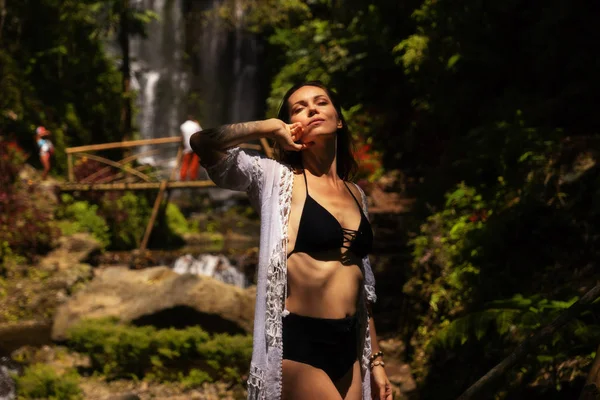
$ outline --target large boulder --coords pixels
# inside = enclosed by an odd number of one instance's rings
[[[78,292],[59,308],[55,315],[51,338],[58,341],[68,339],[68,329],[82,319],[114,317],[123,322],[129,322],[140,325],[154,325],[160,327],[183,327],[193,325],[199,325],[208,332],[249,333],[252,328],[255,297],[255,288],[243,289],[220,282],[212,278],[187,274],[179,275],[167,267],[154,267],[141,270],[133,270],[123,267],[109,267],[97,270],[97,276],[83,289]]]

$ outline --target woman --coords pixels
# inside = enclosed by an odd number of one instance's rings
[[[247,191],[250,199],[261,215],[261,230],[252,362],[248,384],[249,399],[364,399],[391,400],[391,389],[377,341],[369,304],[375,301],[374,280],[367,255],[372,245],[372,231],[367,217],[365,196],[358,186],[345,182],[356,166],[351,154],[349,132],[334,94],[319,82],[308,82],[293,86],[285,96],[277,119],[228,125],[194,134],[190,142],[214,182],[221,187]],[[260,138],[272,138],[278,145],[279,161],[248,153],[234,146]]]

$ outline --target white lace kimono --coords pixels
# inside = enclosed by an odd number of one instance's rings
[[[284,316],[287,281],[287,229],[290,210],[294,174],[291,168],[272,159],[237,148],[233,148],[227,151],[227,157],[207,169],[211,179],[220,187],[247,192],[251,202],[261,216],[260,244],[253,340],[253,350],[248,383],[248,398],[254,400],[281,400],[282,374],[282,320]],[[369,361],[371,346],[366,301],[375,302],[374,278],[367,255],[362,262],[365,285],[361,291],[358,313],[360,328],[364,335],[360,345],[363,399],[371,399]],[[367,216],[366,198],[363,191],[359,189],[361,193],[363,210]]]

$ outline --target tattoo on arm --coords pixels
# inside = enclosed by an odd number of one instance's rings
[[[225,125],[212,129],[202,130],[201,135],[209,141],[214,148],[221,150],[228,148],[249,140],[253,139],[257,136],[258,122],[254,121],[252,122],[240,123]]]
[[[200,156],[201,164],[206,167],[217,162],[225,156],[225,150],[247,141],[260,137],[259,128],[259,121],[250,122],[225,125],[215,128],[206,129],[196,133],[190,138],[190,144],[193,150]]]

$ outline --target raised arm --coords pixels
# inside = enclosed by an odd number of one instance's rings
[[[190,140],[190,144],[195,153],[199,155],[202,165],[208,168],[226,157],[226,150],[243,143],[262,138],[270,138],[275,140],[287,150],[294,150],[299,151],[306,147],[304,144],[293,143],[300,140],[303,130],[301,124],[288,124],[278,119],[272,118],[272,119],[225,125],[216,128],[206,129],[193,134]]]

